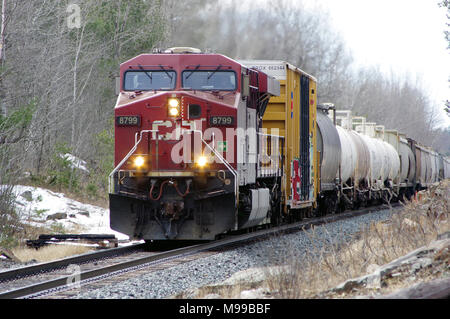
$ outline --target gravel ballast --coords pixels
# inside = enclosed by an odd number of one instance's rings
[[[121,299],[133,298],[142,299],[157,299],[166,298],[184,291],[223,281],[230,277],[236,272],[255,267],[263,267],[280,265],[292,258],[292,252],[301,257],[311,245],[311,230],[289,234],[254,243],[197,260],[178,265],[168,269],[161,270],[102,287],[94,290],[86,291],[82,286],[77,298],[90,299],[116,298]],[[342,242],[346,242],[355,234],[372,223],[388,219],[391,215],[391,210],[382,210],[349,219],[339,221],[315,228],[315,237],[320,239],[321,243]],[[317,247],[320,243],[314,243]]]

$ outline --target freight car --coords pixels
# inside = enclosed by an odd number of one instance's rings
[[[395,130],[385,130],[384,126],[368,123],[364,117],[353,116],[350,110],[336,110],[332,104],[318,105],[318,150],[321,154],[321,178],[320,182],[321,186],[319,208],[322,213],[329,213],[336,212],[342,209],[364,206],[370,203],[388,202],[411,197],[416,191],[427,187],[436,182],[450,177],[445,171],[445,163],[449,163],[447,158],[420,144]]]
[[[115,167],[110,176],[110,228],[135,238],[155,241],[178,240],[212,240],[227,232],[300,219],[315,214],[322,215],[373,203],[406,197],[440,179],[449,178],[449,160],[401,134],[352,115],[350,111],[337,111],[332,104],[317,106],[317,79],[285,61],[236,61],[220,54],[206,54],[194,48],[173,48],[151,54],[143,54],[121,64],[115,115]]]
[[[275,132],[283,137],[285,150],[283,154],[284,178],[281,188],[282,196],[282,219],[296,219],[311,215],[317,207],[317,197],[319,190],[319,186],[316,182],[319,178],[319,155],[317,151],[317,79],[287,62],[282,61],[242,60],[241,63],[252,69],[265,72],[280,82],[280,95],[271,98],[262,119],[262,129],[269,132]]]

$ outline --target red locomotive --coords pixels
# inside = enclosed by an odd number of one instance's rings
[[[174,48],[161,53],[140,55],[120,65],[120,92],[115,109],[115,168],[110,177],[110,220],[111,228],[135,238],[147,240],[210,240],[227,231],[250,227],[276,220],[280,214],[281,179],[283,175],[282,160],[282,138],[275,135],[262,134],[262,119],[270,97],[280,93],[280,85],[278,81],[262,72],[251,69],[223,55],[202,53],[198,50],[190,48]]]

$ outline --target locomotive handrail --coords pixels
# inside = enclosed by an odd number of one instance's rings
[[[184,132],[189,132],[200,133],[200,136],[202,141],[219,159],[227,168],[233,175],[235,180],[235,186],[234,184],[235,192],[235,206],[237,209],[239,200],[238,181],[238,173],[224,157],[214,148],[209,145],[203,138],[203,132],[198,130],[188,130]]]
[[[227,168],[233,175],[235,180],[234,186],[235,190],[235,230],[239,229],[238,228],[238,212],[239,196],[238,173],[226,160],[221,154],[212,147],[203,139],[202,132],[200,132],[202,141],[223,163]]]
[[[112,191],[111,184],[111,179],[112,179],[114,175],[119,169],[130,157],[136,150],[138,145],[141,143],[143,137],[143,133],[157,133],[160,131],[158,130],[144,130],[140,131],[140,136],[138,141],[137,138],[138,133],[136,133],[135,138],[135,144],[133,148],[130,151],[123,159],[114,169],[110,174],[108,183],[109,193],[113,192]]]
[[[280,144],[280,140],[282,143],[285,139],[285,137],[283,136],[271,134],[267,134],[262,132],[257,132],[257,135],[266,138],[275,138],[276,140],[276,144],[275,149],[279,150]],[[258,154],[259,160],[257,165],[258,173],[259,174],[265,174],[267,171],[267,169],[265,169],[261,168],[260,164],[261,156],[265,154]],[[278,157],[276,160],[275,166],[282,162],[283,158],[283,152],[276,154],[275,158]],[[270,159],[270,161],[272,161],[274,157],[272,156],[274,155],[267,155]],[[273,164],[270,164],[271,168],[268,171],[271,172]],[[277,169],[279,172],[277,173],[280,173],[280,168]]]
[[[233,175],[235,180],[235,194],[236,202],[235,204],[237,209],[238,203],[238,173],[215,148],[212,148],[203,138],[203,132],[198,130],[187,130],[184,132],[190,132],[199,133],[202,141],[219,159],[227,168]],[[139,139],[137,139],[138,133],[136,133],[135,140],[135,144],[129,152],[122,160],[114,169],[109,176],[109,193],[113,192],[112,191],[112,184],[111,182],[114,175],[119,169],[131,156],[136,150],[138,145],[140,144],[143,138],[143,133],[158,133],[158,130],[144,130],[139,132]]]

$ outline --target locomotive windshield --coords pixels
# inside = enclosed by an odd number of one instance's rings
[[[182,72],[182,84],[184,89],[200,90],[217,90],[232,91],[236,89],[236,75],[234,71],[217,71],[219,70],[205,71],[187,70]]]
[[[142,71],[129,71],[125,72],[124,79],[124,90],[129,91],[138,91],[161,90],[171,90],[175,88],[176,82],[176,71],[162,71],[160,70],[156,71],[144,70]]]

